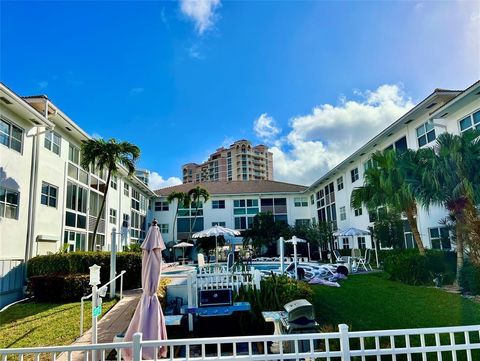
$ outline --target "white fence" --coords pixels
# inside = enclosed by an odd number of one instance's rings
[[[196,283],[197,290],[205,290],[227,288],[232,289],[237,292],[241,285],[245,287],[253,287],[260,288],[261,273],[253,268],[241,269],[230,271],[224,266],[217,266],[215,267],[203,267],[198,270],[196,274],[195,285]]]
[[[480,360],[480,325],[438,328],[348,332],[348,326],[341,324],[338,332],[324,333],[252,336],[166,340],[162,341],[144,341],[140,333],[134,335],[134,340],[130,342],[90,345],[12,349],[0,349],[1,361],[12,360],[60,360],[94,360],[90,355],[95,352],[99,361],[114,358],[121,359],[122,350],[133,349],[133,361],[141,361],[143,351],[155,351],[156,355],[161,348],[166,348],[168,353],[167,360],[183,361],[190,360],[287,360],[366,361],[372,360],[379,361],[387,360],[398,361],[432,360],[475,361]]]

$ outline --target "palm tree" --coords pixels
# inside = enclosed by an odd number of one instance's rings
[[[198,215],[198,210],[200,205],[200,201],[207,202],[210,197],[210,195],[207,190],[199,186],[197,186],[189,191],[188,194],[189,198],[190,198],[192,203],[195,204],[195,216],[193,221],[193,225],[191,222],[190,224],[190,228],[189,239],[191,236],[193,228],[194,230],[195,225]]]
[[[416,220],[417,206],[414,194],[406,182],[406,167],[417,162],[420,155],[408,149],[402,153],[391,150],[381,152],[377,152],[372,155],[372,166],[365,171],[364,176],[364,186],[352,190],[351,201],[352,207],[359,208],[363,205],[370,210],[374,210],[378,207],[385,206],[399,212],[405,212],[407,219],[420,254],[425,256],[425,249],[418,228]]]
[[[118,174],[120,162],[126,169],[129,176],[133,175],[135,171],[135,163],[140,155],[140,149],[135,145],[128,142],[122,142],[118,143],[115,139],[106,140],[101,139],[89,139],[82,142],[81,149],[81,166],[86,169],[97,170],[107,170],[106,186],[104,191],[103,198],[96,221],[93,233],[92,243],[95,250],[96,242],[96,237],[100,219],[104,209],[107,195],[109,189],[111,176]]]
[[[409,182],[420,203],[427,208],[433,204],[444,206],[449,212],[449,216],[453,219],[455,224],[457,259],[457,279],[464,262],[464,244],[471,241],[470,248],[477,249],[480,245],[480,235],[476,235],[473,222],[478,219],[478,212],[475,207],[480,201],[480,145],[480,130],[464,132],[461,136],[443,132],[438,138],[434,149],[430,149],[419,166],[412,168]]]
[[[175,232],[176,222],[178,215],[178,211],[181,203],[183,207],[188,207],[190,204],[190,198],[188,194],[184,192],[173,191],[173,192],[168,195],[167,199],[168,203],[172,203],[175,199],[177,203],[174,217],[172,239],[175,243]]]

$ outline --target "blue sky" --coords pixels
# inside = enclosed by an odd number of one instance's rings
[[[480,78],[480,3],[463,1],[447,2],[329,2],[299,1],[185,1],[174,2],[1,2],[0,79],[20,95],[46,94],[67,114],[90,134],[130,141],[142,147],[142,157],[139,165],[155,172],[153,187],[176,183],[182,163],[204,160],[209,153],[223,144],[242,138],[269,144],[274,150],[276,179],[308,184],[436,88],[464,88]]]

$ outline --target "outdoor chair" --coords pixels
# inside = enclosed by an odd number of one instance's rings
[[[362,258],[362,253],[361,249],[356,248],[352,248],[351,255],[354,258],[358,259]]]
[[[198,266],[200,267],[204,267],[205,265],[205,258],[203,254],[202,253],[198,253],[197,258],[198,262]]]
[[[344,264],[348,263],[348,261],[347,257],[343,257],[340,253],[339,250],[335,249],[334,251],[333,249],[333,253],[335,257],[336,263],[339,263]]]
[[[365,271],[372,271],[373,269],[370,264],[371,255],[371,251],[370,249],[366,249],[365,252],[365,254],[363,258],[361,256],[358,260],[358,264],[357,266],[359,270],[362,266],[363,267]]]

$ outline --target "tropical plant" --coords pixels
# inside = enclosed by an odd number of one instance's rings
[[[184,207],[189,207],[190,203],[190,198],[188,194],[184,192],[173,191],[173,192],[168,195],[167,200],[170,204],[174,201],[176,200],[176,210],[174,216],[173,224],[172,241],[175,242],[175,234],[176,222],[180,205]]]
[[[95,223],[92,240],[92,244],[96,249],[96,237],[101,216],[104,210],[107,195],[110,185],[111,177],[115,175],[119,172],[119,164],[122,164],[129,176],[133,175],[135,171],[135,163],[140,156],[140,149],[134,144],[127,142],[117,142],[114,138],[107,141],[101,138],[96,139],[89,139],[82,142],[81,149],[81,166],[86,169],[101,171],[106,169],[107,175],[106,184],[100,209]]]
[[[420,254],[425,256],[425,249],[418,228],[416,220],[417,208],[416,200],[413,192],[406,182],[406,169],[419,162],[421,153],[408,150],[401,153],[391,150],[379,151],[372,155],[372,166],[367,169],[364,174],[364,186],[352,190],[351,201],[352,208],[360,208],[363,204],[369,211],[373,211],[380,207],[387,207],[398,212],[405,212],[407,219]]]
[[[291,233],[300,238],[307,240],[311,244],[317,246],[320,257],[322,249],[328,249],[330,245],[333,250],[334,235],[333,237],[333,226],[332,222],[314,222],[306,224],[297,224],[291,228]]]
[[[403,224],[401,216],[398,212],[387,210],[384,208],[380,208],[379,211],[382,210],[376,218],[374,222],[373,233],[374,238],[379,241],[379,245],[383,248],[389,248],[400,249],[405,248],[404,243],[404,233]]]
[[[200,206],[200,202],[207,202],[210,197],[210,195],[207,190],[199,186],[198,186],[188,191],[188,195],[191,201],[191,203],[195,205],[195,214],[193,222],[190,223],[190,227],[189,238],[191,237],[192,232],[194,229],[198,216],[198,211]]]
[[[267,254],[276,255],[276,241],[282,236],[286,239],[290,238],[292,235],[289,225],[281,221],[275,221],[272,212],[259,212],[253,219],[253,221],[249,229],[245,230],[243,240],[244,246],[251,244],[254,249],[261,251],[262,247],[267,248]]]
[[[480,203],[480,130],[469,130],[459,136],[448,133],[444,133],[438,136],[435,147],[424,152],[422,162],[410,168],[408,181],[412,190],[416,195],[420,203],[428,209],[431,204],[442,205],[449,211],[449,216],[453,219],[455,224],[457,259],[457,281],[464,262],[465,243],[474,251],[472,261],[480,265],[480,260],[475,257],[480,247],[480,235],[476,229],[475,225],[479,218],[478,212],[475,206]]]

